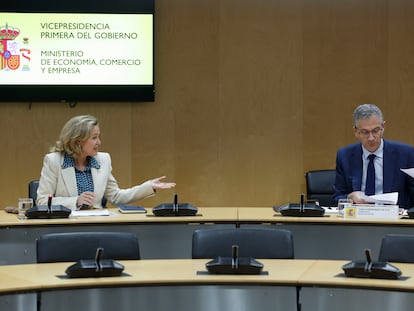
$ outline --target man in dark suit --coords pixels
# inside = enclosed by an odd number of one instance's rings
[[[334,201],[336,202],[342,198],[349,198],[356,204],[367,203],[364,199],[364,195],[368,195],[395,192],[399,193],[398,203],[400,207],[407,208],[414,206],[414,179],[409,176],[400,170],[402,168],[410,168],[414,167],[414,148],[407,144],[383,139],[384,128],[385,122],[381,111],[377,106],[370,104],[365,104],[357,107],[354,112],[354,133],[359,142],[354,144],[349,145],[338,150],[336,160],[336,178],[334,188]]]

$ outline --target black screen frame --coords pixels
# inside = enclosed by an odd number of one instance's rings
[[[117,0],[113,1],[103,0],[72,0],[63,2],[52,0],[15,0],[0,4],[0,12],[33,13],[84,13],[123,14],[140,13],[153,15],[153,62],[152,66],[153,78],[152,85],[96,85],[92,84],[88,85],[43,85],[39,84],[33,85],[0,85],[0,102],[71,102],[88,101],[92,102],[105,101],[114,101],[151,102],[155,101],[155,37],[154,39],[155,0]]]

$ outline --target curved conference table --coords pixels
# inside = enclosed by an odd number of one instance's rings
[[[386,234],[414,234],[414,219],[409,219],[403,216],[398,219],[345,219],[336,213],[327,213],[322,217],[293,217],[283,216],[275,212],[271,207],[258,208],[238,208],[238,222],[240,227],[247,226],[255,226],[272,225],[289,230],[293,233],[295,249],[295,258],[353,260],[365,258],[364,249],[368,248],[372,250],[373,259],[378,257],[382,237]]]
[[[0,310],[29,310],[56,311],[75,310],[79,311],[134,310],[178,310],[182,311],[205,310],[284,310],[340,310],[411,310],[414,302],[414,264],[395,264],[403,273],[403,278],[396,280],[387,280],[356,278],[348,278],[343,275],[342,266],[348,261],[330,260],[260,260],[264,265],[263,273],[259,275],[209,275],[204,266],[208,260],[172,259],[162,260],[119,261],[125,266],[124,275],[117,277],[67,279],[64,271],[71,263],[32,264],[0,266]]]
[[[199,214],[191,217],[157,217],[151,214],[150,208],[148,214],[121,214],[115,209],[108,209],[111,216],[72,216],[68,219],[32,220],[18,220],[16,215],[0,211],[0,264],[19,264],[36,262],[35,243],[37,237],[46,233],[76,231],[122,231],[135,233],[139,236],[141,255],[143,259],[168,259],[191,258],[191,244],[192,234],[196,229],[215,228],[270,226],[291,230],[294,236],[295,258],[302,259],[336,259],[349,260],[363,258],[365,248],[370,248],[374,258],[377,258],[382,237],[389,233],[397,233],[414,234],[414,219],[380,220],[355,220],[344,219],[335,214],[327,214],[322,217],[285,217],[275,213],[271,207],[205,207],[199,209]]]
[[[87,231],[116,231],[137,233],[140,244],[140,251],[142,259],[163,258],[191,258],[191,240],[193,231],[197,229],[217,227],[234,227],[237,220],[237,208],[199,208],[199,213],[195,216],[187,217],[155,217],[148,208],[148,214],[120,214],[116,208],[102,210],[109,212],[109,216],[71,216],[65,219],[31,219],[21,220],[17,219],[17,215],[0,211],[0,264],[13,264],[32,263],[36,262],[36,238],[43,234],[60,232]]]

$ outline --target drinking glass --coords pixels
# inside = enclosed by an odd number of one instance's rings
[[[26,211],[33,206],[33,199],[31,198],[19,198],[18,201],[18,219],[26,219]]]

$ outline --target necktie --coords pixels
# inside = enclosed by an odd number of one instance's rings
[[[376,156],[375,154],[370,154],[368,157],[369,161],[367,171],[366,183],[365,192],[366,195],[374,195],[375,193],[375,173],[374,160]]]

